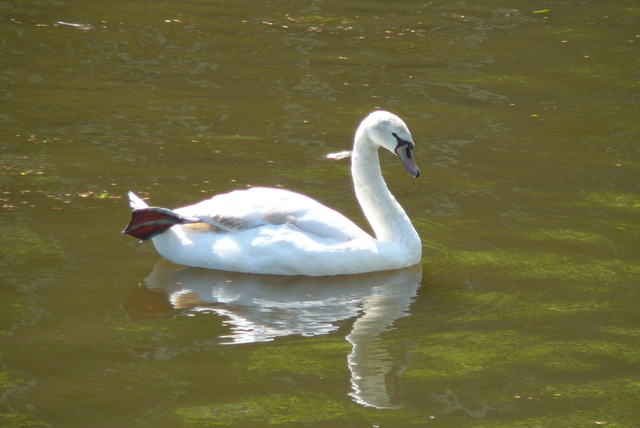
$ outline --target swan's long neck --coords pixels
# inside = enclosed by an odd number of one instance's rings
[[[352,173],[356,196],[368,221],[371,225],[378,241],[386,243],[420,242],[419,237],[406,213],[390,192],[383,178],[381,171],[377,145],[372,143],[365,133],[357,132],[352,157]]]

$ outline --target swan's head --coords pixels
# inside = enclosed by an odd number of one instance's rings
[[[415,146],[410,132],[406,124],[397,116],[389,112],[383,111],[375,111],[365,118],[358,129],[357,133],[364,133],[370,141],[379,146],[385,148],[399,157],[405,166],[412,175],[416,178],[421,174],[416,164],[412,152]],[[358,139],[358,134],[355,138]]]

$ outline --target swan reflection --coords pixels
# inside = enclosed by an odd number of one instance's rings
[[[165,293],[174,308],[214,312],[226,318],[225,324],[231,329],[230,334],[221,337],[223,343],[236,344],[271,341],[280,336],[297,335],[310,336],[326,334],[337,330],[339,321],[356,317],[351,333],[345,338],[353,345],[348,360],[353,391],[350,395],[360,404],[380,408],[399,407],[402,403],[398,383],[406,361],[402,357],[394,359],[381,344],[378,336],[389,328],[396,319],[405,316],[420,283],[422,272],[420,265],[398,270],[346,276],[322,277],[299,277],[243,274],[179,266],[161,259],[145,281],[152,291]]]

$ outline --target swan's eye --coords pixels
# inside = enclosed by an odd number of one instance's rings
[[[406,146],[408,146],[408,152],[413,149],[415,145],[414,143],[410,141],[404,140],[397,135],[396,133],[392,133],[393,137],[397,140],[396,152],[399,148]]]

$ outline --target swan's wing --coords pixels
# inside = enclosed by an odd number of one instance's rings
[[[218,195],[210,199],[188,207],[176,209],[175,212],[183,216],[199,218],[204,222],[229,232],[236,233],[263,226],[273,225],[295,228],[307,234],[342,241],[347,241],[368,235],[351,221],[341,214],[304,195],[280,189],[260,188],[253,188],[246,190],[236,191],[226,194]]]

